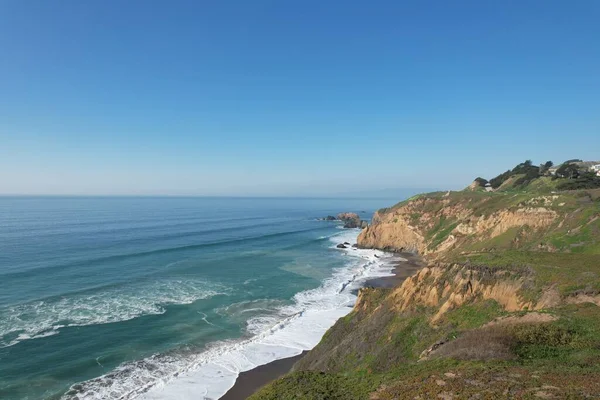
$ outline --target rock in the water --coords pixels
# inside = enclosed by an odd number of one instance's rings
[[[351,245],[350,244],[349,242],[344,242],[343,244],[347,246]]]
[[[358,244],[356,243],[351,246],[354,248],[358,248]]]
[[[345,212],[347,213],[342,213],[338,214],[337,218],[340,220],[344,222],[344,228],[356,228],[360,226],[360,217],[355,213]]]
[[[317,219],[320,221],[336,221],[337,219],[336,217],[329,215],[328,216],[320,218]]]
[[[360,219],[359,214],[348,212],[344,212],[346,213],[341,213],[337,215],[337,219],[338,219],[344,222],[344,228],[360,228],[364,229],[364,228],[368,227],[368,222]]]
[[[342,212],[344,213],[340,213],[337,215],[337,219],[344,221],[351,220],[360,219],[359,215],[355,213],[351,212]]]
[[[335,247],[342,249],[346,249],[348,247],[343,244],[339,244]]]

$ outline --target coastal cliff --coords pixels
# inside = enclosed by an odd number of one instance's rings
[[[576,223],[582,208],[589,199],[579,200],[568,194],[542,195],[528,194],[499,194],[456,192],[447,192],[421,196],[401,203],[391,208],[377,211],[373,217],[372,224],[358,236],[358,245],[365,248],[376,248],[397,251],[408,251],[435,258],[457,251],[491,250],[498,248],[521,248],[535,243],[545,245],[546,238],[567,234],[568,227]],[[539,238],[539,243],[532,239]]]
[[[394,289],[361,288],[353,311],[334,325],[315,348],[296,364],[292,373],[261,390],[252,399],[376,399],[541,398],[598,398],[600,390],[600,190],[593,189],[552,193],[529,190],[502,192],[463,191],[431,193],[417,196],[375,213],[370,225],[359,234],[359,247],[418,253],[426,265]]]

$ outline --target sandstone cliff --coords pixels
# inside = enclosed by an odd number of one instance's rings
[[[549,235],[569,234],[566,228],[570,220],[570,214],[575,218],[581,209],[574,198],[563,195],[545,196],[501,194],[497,193],[449,192],[444,194],[438,193],[422,196],[399,204],[392,208],[377,211],[373,217],[372,224],[358,236],[359,247],[415,252],[434,260],[451,252],[487,251],[501,249],[519,249],[525,246],[537,245],[539,250],[552,249],[553,244],[547,245],[545,238]]]
[[[516,311],[533,308],[532,302],[523,300],[519,292],[529,277],[510,271],[485,267],[474,267],[462,265],[437,265],[424,268],[414,275],[404,281],[402,285],[394,290],[392,294],[395,306],[400,312],[421,305],[435,307],[436,311],[430,320],[434,325],[445,313],[473,300],[495,300],[505,311]]]

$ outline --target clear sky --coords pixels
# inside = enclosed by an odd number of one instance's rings
[[[478,176],[491,177],[526,159],[562,161],[569,158],[600,159],[600,0],[446,1],[325,1],[321,0],[159,1],[0,0],[0,194],[326,195],[389,188],[461,188]]]

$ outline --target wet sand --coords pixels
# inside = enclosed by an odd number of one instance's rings
[[[296,362],[302,358],[307,352],[306,351],[299,355],[288,358],[277,360],[242,373],[238,377],[234,385],[220,400],[243,400],[250,396],[263,386],[288,373]],[[420,257],[411,253],[397,253],[396,255],[408,261],[400,261],[393,270],[394,276],[375,278],[365,281],[364,287],[387,288],[392,288],[401,284],[405,279],[413,274],[424,265]]]
[[[239,375],[234,385],[220,400],[241,400],[245,399],[251,395],[264,385],[273,381],[289,372],[294,364],[304,356],[308,352],[305,351],[301,354],[293,357],[277,360],[267,364],[259,366],[249,371],[243,372]]]
[[[363,286],[365,287],[384,288],[393,288],[400,285],[408,277],[414,274],[416,271],[424,266],[422,259],[417,255],[410,253],[396,253],[396,255],[406,260],[399,262],[393,270],[394,276],[380,277],[367,280]]]

